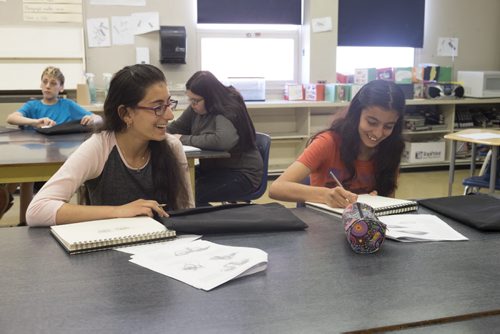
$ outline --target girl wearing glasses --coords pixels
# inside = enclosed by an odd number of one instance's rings
[[[159,69],[151,65],[140,64],[125,67],[113,76],[104,105],[104,122],[102,128],[81,145],[36,195],[28,208],[27,215],[27,224],[33,226],[43,226],[117,217],[130,217],[142,215],[153,216],[167,216],[166,210],[180,209],[194,206],[187,163],[181,142],[165,132],[169,120],[173,119],[172,109],[177,103],[171,99],[164,75]],[[82,184],[88,191],[89,206],[72,204],[68,202]]]
[[[197,206],[208,205],[208,202],[235,201],[242,196],[248,195],[257,189],[261,181],[263,172],[263,161],[255,143],[256,136],[254,127],[241,94],[232,87],[226,87],[211,73],[207,71],[197,71],[186,83],[186,94],[190,100],[190,105],[177,120],[169,124],[168,131],[176,135],[183,144],[198,147],[202,149],[226,151],[231,153],[231,158],[213,159],[203,159],[197,168],[195,190]]]

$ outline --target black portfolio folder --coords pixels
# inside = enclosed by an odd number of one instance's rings
[[[40,133],[47,135],[68,134],[74,133],[89,132],[93,131],[94,127],[91,125],[84,125],[80,124],[80,119],[75,121],[68,122],[45,128],[36,128],[35,130]]]
[[[466,195],[427,199],[418,201],[419,204],[441,214],[451,218],[459,222],[480,230],[487,231],[500,231],[500,199],[486,194],[475,194],[473,195]]]
[[[158,219],[169,229],[175,230],[178,233],[192,233],[201,234],[247,232],[245,233],[291,230],[304,230],[308,225],[294,215],[290,210],[278,203],[269,203],[267,204],[232,204],[209,207],[202,207],[168,212],[171,217]]]

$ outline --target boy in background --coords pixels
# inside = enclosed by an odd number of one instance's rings
[[[64,90],[65,77],[59,68],[50,66],[42,72],[40,86],[43,96],[42,100],[31,100],[24,104],[19,110],[12,113],[7,117],[7,123],[14,125],[25,126],[35,128],[48,127],[73,121],[80,120],[81,125],[90,125],[102,122],[102,118],[84,109],[72,100],[64,98],[59,98],[59,94]],[[13,193],[16,191],[18,184],[0,185],[0,220],[3,215],[13,204]],[[34,189],[39,190],[44,182],[37,182]],[[29,186],[31,192],[31,187],[26,184],[27,190]],[[21,217],[22,221],[25,218]]]
[[[7,117],[7,123],[13,125],[26,126],[30,126],[34,128],[48,127],[72,121],[80,120],[81,125],[89,125],[102,122],[102,118],[84,109],[72,100],[58,97],[59,93],[63,92],[65,78],[59,68],[49,66],[42,73],[40,86],[43,96],[42,100],[31,100],[24,104],[19,110],[12,113]]]

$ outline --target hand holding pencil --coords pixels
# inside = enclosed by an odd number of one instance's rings
[[[341,183],[331,170],[328,174],[334,179],[338,186],[332,189],[330,189],[329,198],[326,204],[331,205],[329,206],[335,207],[344,208],[348,206],[348,205],[357,201],[357,195],[345,189]]]

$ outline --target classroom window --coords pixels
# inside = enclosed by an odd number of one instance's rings
[[[289,81],[297,81],[299,70],[299,26],[285,26],[273,25],[272,27],[260,25],[251,25],[247,26],[239,25],[232,26],[226,25],[222,28],[212,25],[199,25],[198,29],[200,60],[200,69],[209,70],[221,80],[231,77],[264,77],[267,82],[272,84]]]
[[[336,68],[338,73],[345,74],[353,74],[356,68],[375,68],[398,67],[414,67],[414,48],[408,47],[343,47],[339,46],[337,49],[337,59]]]

